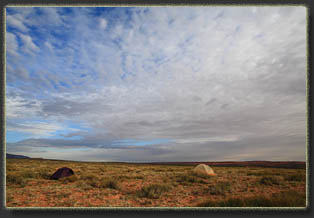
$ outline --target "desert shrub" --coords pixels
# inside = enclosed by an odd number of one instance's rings
[[[92,187],[84,182],[83,181],[79,181],[77,182],[76,183],[76,187],[78,188],[86,191],[92,189]]]
[[[207,184],[209,183],[205,180],[199,180],[198,183],[203,184]]]
[[[48,179],[50,178],[52,174],[48,173],[49,172],[45,169],[41,169],[40,171],[39,169],[38,176],[39,178]]]
[[[22,176],[21,178],[21,175],[15,174],[17,175],[8,174],[10,175],[6,175],[6,183],[9,184],[13,184],[17,185],[21,187],[25,187],[26,183],[25,184],[25,180]]]
[[[278,206],[293,207],[305,207],[306,205],[306,192],[302,193],[292,190],[284,192],[283,192],[273,195],[272,202],[274,206]]]
[[[245,199],[242,199],[243,205],[243,206],[248,207],[271,207],[273,206],[273,202],[268,198],[264,196],[256,196]],[[228,204],[225,205],[229,206]]]
[[[88,175],[84,177],[83,178],[86,184],[92,187],[97,188],[104,188],[119,189],[118,184],[116,180],[117,179],[100,179],[99,177],[92,175]]]
[[[108,179],[106,180],[100,181],[98,185],[99,188],[108,188],[115,189],[119,189],[117,181],[112,179]]]
[[[37,171],[38,170],[34,171],[27,170],[20,172],[21,177],[25,178],[26,179],[49,179],[51,175],[50,174],[49,172],[48,174],[48,170],[44,169],[40,169]]]
[[[231,186],[230,182],[218,182],[217,184],[209,186],[207,190],[205,191],[208,192],[212,195],[224,195],[227,193],[225,192],[230,192],[231,190]]]
[[[87,174],[83,176],[82,179],[87,180],[91,180],[98,179],[97,175],[91,174]]]
[[[68,183],[77,181],[78,179],[76,175],[70,175],[72,176],[64,177],[59,179],[63,184],[67,184]]]
[[[278,185],[282,183],[283,181],[283,177],[279,176],[265,176],[260,179],[260,184],[267,185]]]
[[[85,175],[87,176],[83,177],[83,179],[86,183],[87,184],[93,187],[98,187],[99,179],[97,176],[91,175]]]
[[[185,175],[181,175],[177,176],[176,182],[180,183],[180,184],[197,183],[201,183],[205,184],[207,182],[205,182],[201,179],[197,177],[203,177],[201,176],[197,176],[194,174],[183,174]],[[210,177],[207,177],[205,174],[206,178],[208,178]]]
[[[242,207],[246,204],[243,202],[244,201],[238,198],[230,198],[230,199],[223,201],[219,202],[218,206],[219,205],[221,207]]]
[[[170,186],[165,185],[154,184],[144,187],[136,192],[136,195],[139,197],[143,197],[155,199],[159,198],[163,193],[170,190]]]
[[[125,175],[120,175],[113,177],[120,180],[128,180],[133,178],[133,177]]]
[[[103,172],[107,171],[102,167],[100,167],[99,166],[98,171]]]
[[[306,178],[305,174],[297,173],[299,174],[285,175],[284,178],[286,181],[305,181],[306,179]]]
[[[279,193],[272,195],[272,197],[260,196],[250,197],[252,198],[243,199],[244,202],[244,206],[251,207],[300,207],[304,207],[306,203],[305,194],[301,194],[295,191],[290,190],[285,192]]]
[[[239,198],[231,198],[224,201],[219,202],[219,206],[222,207],[272,207],[273,203],[271,200],[272,199],[267,198],[264,196],[256,196],[252,197],[243,199]]]
[[[132,179],[144,179],[144,177],[142,176],[133,176]]]
[[[179,177],[178,175],[177,182],[182,183],[187,183],[185,182],[192,183],[197,182],[197,178],[191,175],[180,175]]]
[[[270,176],[279,175],[281,174],[276,171],[268,169],[264,169],[266,170],[256,170],[247,172],[247,176]]]
[[[252,172],[248,172],[247,175],[248,176],[261,176],[266,175],[261,172],[257,172],[253,171]]]
[[[305,193],[303,194],[299,193],[295,191],[287,191],[289,192],[284,192],[276,194],[271,197],[261,196],[257,196],[246,198],[230,198],[226,200],[220,201],[216,201],[208,200],[200,203],[195,206],[202,207],[304,207],[306,206]]]
[[[55,197],[59,199],[59,200],[65,198],[69,198],[67,197],[71,196],[71,193],[58,193]]]
[[[72,175],[68,177],[64,177],[70,182],[74,182],[78,180],[78,177],[76,175]]]
[[[16,169],[16,167],[12,165],[8,165],[10,166],[6,166],[6,171],[8,172],[17,170]]]
[[[26,179],[27,178],[37,178],[38,176],[39,175],[35,173],[30,171],[25,171],[27,172],[23,172],[21,175],[22,177]]]
[[[216,201],[211,200],[207,200],[203,202],[197,204],[196,207],[218,207],[219,205],[220,204]]]

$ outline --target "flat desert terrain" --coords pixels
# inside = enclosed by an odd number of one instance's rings
[[[193,173],[194,164],[156,164],[122,163],[90,162],[82,162],[36,159],[8,159],[6,161],[6,207],[13,207],[306,207],[306,170],[302,169],[248,166],[211,166],[217,175],[213,177],[207,176],[201,176]],[[51,181],[50,176],[60,167],[69,167],[74,171],[74,175]]]

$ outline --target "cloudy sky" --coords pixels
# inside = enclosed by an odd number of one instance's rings
[[[266,7],[125,7],[109,8],[77,7],[73,8],[61,7],[10,7],[6,9],[6,149],[8,153],[47,158],[73,160],[114,161],[212,161],[243,160],[306,160],[306,146],[306,8],[302,6]]]

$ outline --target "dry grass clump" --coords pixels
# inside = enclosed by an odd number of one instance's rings
[[[97,187],[102,188],[104,188],[117,189],[118,191],[119,187],[117,181],[112,179],[105,179],[107,180],[103,180],[99,182],[99,186]]]
[[[38,173],[37,173],[30,171],[25,171],[21,173],[21,176],[26,179],[30,179],[37,178],[39,177]]]
[[[145,176],[134,176],[130,178],[135,179],[140,179],[140,180],[145,178],[143,177]]]
[[[81,190],[85,191],[93,189],[93,187],[85,182],[80,180],[75,183],[75,187]]]
[[[52,174],[51,174],[45,169],[40,169],[38,172],[38,177],[44,179],[50,179],[50,178]]]
[[[267,185],[278,185],[282,184],[284,180],[282,176],[265,176],[260,179],[260,184]]]
[[[199,179],[193,175],[189,175],[183,174],[185,175],[181,175],[177,176],[177,180],[176,181],[181,184],[194,183],[199,182]]]
[[[275,194],[271,197],[261,196],[257,196],[246,198],[230,198],[226,200],[219,201],[215,201],[209,200],[203,202],[196,205],[198,207],[305,207],[306,203],[304,194],[301,194],[295,191],[286,191],[288,192],[284,192],[276,194]]]
[[[281,170],[270,168],[272,169],[268,168],[269,169],[257,168],[259,169],[252,170],[247,172],[247,176],[272,176],[281,175]]]
[[[154,199],[159,198],[163,193],[168,191],[170,190],[170,186],[166,185],[152,184],[148,186],[146,186],[142,188],[136,192],[136,196],[141,197],[149,198]]]
[[[86,184],[91,186],[92,187],[98,188],[99,187],[98,182],[99,184],[99,178],[96,176],[92,174],[87,174],[89,175],[83,176],[79,179],[83,181],[86,183]]]
[[[71,176],[60,178],[59,181],[61,181],[63,184],[72,183],[78,180],[78,177],[75,175],[71,175]]]
[[[26,184],[25,179],[18,174],[10,174],[6,176],[6,180],[7,186],[10,185],[16,185],[21,187],[25,187]]]
[[[307,180],[306,179],[306,175],[304,174],[298,173],[296,174],[292,174],[288,175],[290,174],[284,176],[284,179],[287,181],[295,181],[299,182]]]
[[[80,180],[84,181],[78,184],[86,189],[86,185],[88,185],[94,188],[106,188],[115,189],[119,189],[118,183],[116,180],[108,178],[99,178],[99,177],[92,174],[90,174],[80,178],[82,179]]]
[[[217,182],[217,184],[211,185],[209,186],[207,190],[205,190],[205,192],[210,193],[212,195],[221,195],[225,196],[226,193],[230,193],[231,191],[231,183],[227,181],[220,181],[222,182]]]
[[[188,173],[184,174],[181,174],[176,176],[176,182],[183,185],[188,185],[192,183],[198,183],[205,184],[209,183],[207,181],[208,178],[209,180],[210,176],[200,174],[192,173]]]

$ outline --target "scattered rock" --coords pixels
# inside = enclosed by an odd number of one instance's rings
[[[207,165],[203,164],[200,164],[196,166],[193,170],[193,172],[197,174],[201,174],[210,176],[214,176],[218,175],[213,171],[213,169]]]
[[[67,177],[73,175],[74,175],[74,173],[72,169],[65,167],[61,167],[63,168],[59,168],[50,178],[51,179],[58,179],[63,177]]]

